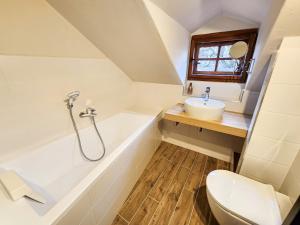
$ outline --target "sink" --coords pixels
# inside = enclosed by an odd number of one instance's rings
[[[225,105],[222,101],[218,101],[216,100],[210,99],[206,101],[205,100],[204,98],[189,98],[185,100],[184,105],[185,112],[192,117],[197,118],[203,120],[221,120],[224,111]]]

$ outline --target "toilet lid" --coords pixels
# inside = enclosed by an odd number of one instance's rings
[[[206,183],[207,185],[207,190],[217,203],[223,208],[236,216],[240,217],[242,219],[251,223],[263,225],[278,225],[282,224],[282,221],[278,204],[276,198],[275,192],[272,186],[264,184],[242,176],[229,171],[221,170],[215,170],[208,175]]]

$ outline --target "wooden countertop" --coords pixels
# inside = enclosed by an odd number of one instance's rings
[[[193,126],[199,127],[219,132],[236,136],[245,138],[247,134],[250,124],[251,120],[251,116],[243,114],[230,112],[226,111],[223,113],[223,117],[221,121],[214,121],[202,120],[192,117],[188,115],[184,112],[184,104],[177,104],[165,112],[163,117],[164,119]]]

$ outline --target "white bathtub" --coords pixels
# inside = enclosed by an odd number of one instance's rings
[[[27,224],[32,225],[51,224],[70,225],[83,224],[96,225],[109,225],[117,213],[135,183],[161,141],[161,137],[158,126],[159,113],[147,114],[132,112],[123,112],[97,123],[104,140],[107,150],[105,157],[100,162],[91,162],[84,160],[80,154],[75,134],[60,139],[18,158],[0,165],[0,168],[14,170],[26,180],[32,188],[41,193],[48,200],[45,205],[26,199],[21,199],[15,202],[11,201],[4,191],[0,191],[0,224],[11,225]],[[101,146],[92,127],[80,130],[84,149],[91,158],[100,154]]]

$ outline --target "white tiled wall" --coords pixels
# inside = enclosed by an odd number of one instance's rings
[[[258,180],[265,183],[270,183],[278,190],[284,181],[300,149],[300,76],[295,69],[299,66],[300,62],[299,58],[300,54],[300,48],[281,48],[278,53],[273,72],[259,113],[257,119],[251,138],[245,153],[243,162],[240,173],[247,176]],[[287,37],[283,42],[289,42]]]
[[[0,160],[31,150],[71,133],[74,132],[70,118],[64,100],[67,93],[73,90],[78,90],[82,93],[76,102],[74,109],[74,115],[85,109],[89,99],[91,102],[90,106],[95,107],[99,113],[98,120],[109,116],[118,111],[131,106],[134,98],[133,83],[126,75],[107,58],[100,59],[92,58],[72,58],[50,57],[15,56],[0,55],[0,100],[1,104],[0,113],[0,141],[1,145],[0,154]],[[84,121],[78,121],[78,126],[83,127],[87,125]]]
[[[289,196],[293,204],[295,202],[299,196],[300,192],[300,172],[299,174],[300,168],[300,152],[299,152],[290,169],[280,189],[280,192],[284,194]]]
[[[227,111],[237,112],[238,113],[253,114],[254,109],[258,99],[259,93],[257,92],[246,90],[244,91],[242,101],[238,100],[244,87],[240,84],[233,83],[211,82],[197,81],[187,81],[186,87],[192,82],[193,84],[193,91],[192,95],[187,95],[185,88],[184,94],[182,85],[159,84],[155,83],[134,82],[137,94],[137,98],[135,103],[141,107],[156,108],[154,107],[166,109],[172,106],[177,103],[182,102],[189,97],[199,97],[204,94],[206,87],[211,87],[210,98],[224,101]]]

